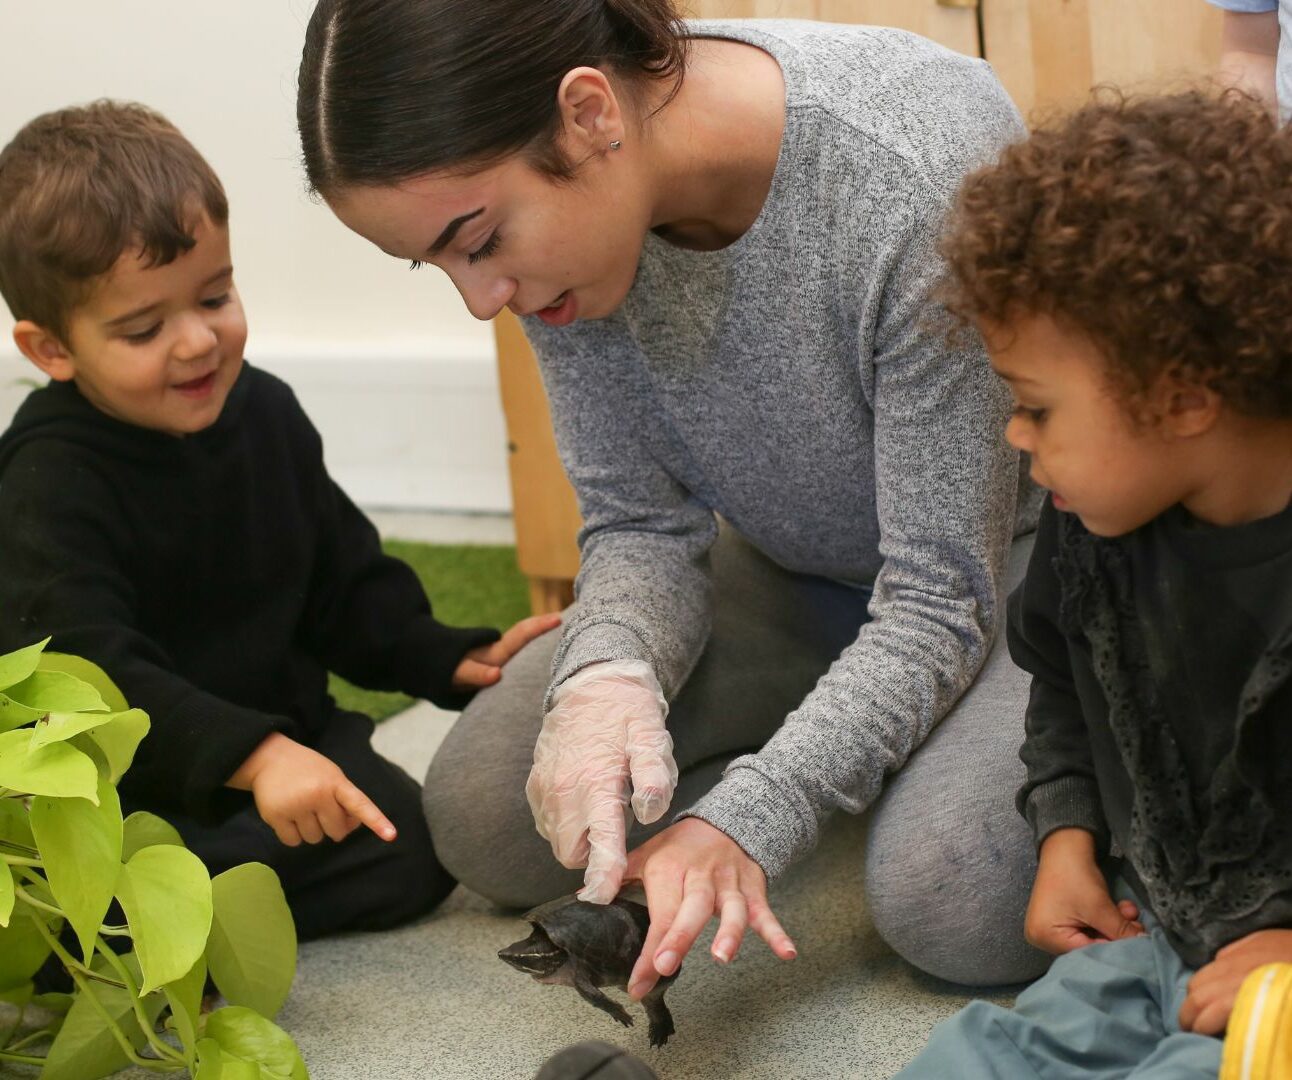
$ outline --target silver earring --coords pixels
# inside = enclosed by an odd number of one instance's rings
[[[609,149],[613,151],[617,151],[621,149],[622,145],[622,140],[614,140],[609,143]]]

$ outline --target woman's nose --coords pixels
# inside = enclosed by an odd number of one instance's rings
[[[482,277],[473,279],[461,280],[455,277],[454,282],[468,309],[473,316],[482,321],[489,321],[496,317],[515,295],[518,285],[515,279],[494,276]]]

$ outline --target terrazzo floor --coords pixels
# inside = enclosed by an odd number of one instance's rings
[[[775,889],[774,906],[800,946],[800,959],[784,965],[752,939],[734,964],[724,969],[698,951],[668,995],[678,1033],[663,1050],[648,1048],[644,1022],[626,1030],[585,1004],[568,988],[540,986],[496,960],[496,951],[529,931],[522,921],[460,888],[426,921],[399,931],[312,943],[302,947],[296,986],[278,1021],[297,1039],[315,1080],[363,1078],[473,1080],[531,1077],[545,1057],[569,1043],[595,1038],[617,1043],[649,1061],[663,1080],[737,1080],[889,1077],[919,1049],[932,1026],[969,999],[964,990],[922,975],[897,957],[868,925],[859,899],[862,821],[837,821],[813,856]],[[420,776],[453,717],[422,705],[382,725],[377,738],[379,750]]]

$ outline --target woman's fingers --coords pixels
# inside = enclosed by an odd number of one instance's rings
[[[712,878],[703,872],[688,874],[684,885],[683,898],[671,925],[653,959],[655,970],[661,977],[674,974],[715,911],[715,894]]]
[[[529,617],[518,622],[507,630],[497,642],[471,650],[468,656],[495,667],[501,667],[526,645],[543,634],[559,626],[562,618],[559,614],[546,614]]]
[[[577,893],[579,900],[607,905],[617,896],[623,880],[627,862],[625,824],[622,810],[618,804],[610,805],[603,803],[591,819],[588,829],[588,861],[584,879],[584,888]]]
[[[318,844],[324,839],[325,832],[315,813],[307,812],[301,814],[296,820],[296,825],[302,839],[309,844]]]
[[[711,947],[711,954],[722,963],[730,963],[737,955],[747,927],[749,906],[743,893],[737,888],[730,888],[721,892],[718,899],[719,915],[719,926]]]
[[[797,955],[797,948],[772,911],[761,891],[757,898],[751,898],[749,905],[749,924],[769,946],[777,957],[783,960],[794,960]]]
[[[651,873],[648,880],[644,869],[650,848],[649,843],[646,847],[638,848],[629,859],[629,875],[642,880],[646,889],[650,923],[642,951],[635,964],[628,983],[629,995],[639,1000],[654,987],[659,977],[654,964],[654,959],[664,936],[669,931],[682,899],[682,872],[670,873]]]

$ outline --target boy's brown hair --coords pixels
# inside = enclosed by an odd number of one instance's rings
[[[65,341],[70,315],[98,277],[108,272],[124,252],[133,248],[153,266],[167,264],[194,245],[193,228],[203,212],[216,225],[227,225],[228,205],[222,185],[210,166],[168,120],[142,105],[105,100],[41,115],[24,126],[0,154],[0,291],[16,320],[31,320]]]
[[[1123,397],[1132,401],[1166,371],[1206,384],[1238,412],[1265,417],[1292,417],[1292,131],[1280,129],[1262,104],[1234,91],[1219,95],[1198,90],[1138,100],[1108,94],[1004,151],[998,163],[970,175],[961,190],[943,245],[950,272],[946,303],[961,319],[1006,327],[1017,315],[1045,315],[1090,338],[1108,359],[1110,376]]]

